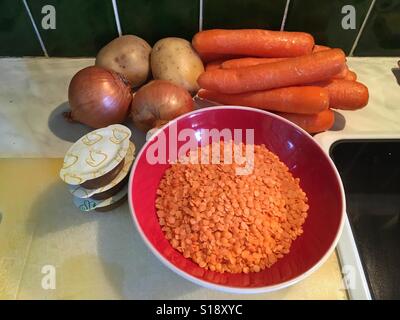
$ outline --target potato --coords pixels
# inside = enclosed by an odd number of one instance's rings
[[[199,89],[197,79],[202,72],[204,72],[204,67],[202,61],[192,47],[190,42],[184,39],[171,37],[159,40],[154,46],[151,53],[151,68],[154,79],[158,79],[170,81],[177,85],[183,87],[194,95]]]
[[[96,57],[95,65],[107,69],[112,70],[123,75],[130,82],[133,87],[141,86],[148,78],[150,69],[150,57],[151,47],[145,40],[133,35],[124,35],[113,40],[101,49],[98,53]]]

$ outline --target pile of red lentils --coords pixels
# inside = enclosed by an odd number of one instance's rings
[[[248,175],[237,175],[238,163],[225,164],[222,149],[226,147],[221,141],[221,161],[213,164],[176,162],[170,166],[161,180],[157,193],[156,206],[159,222],[166,237],[174,248],[182,253],[184,257],[191,259],[201,267],[218,272],[241,273],[258,272],[273,265],[277,260],[289,252],[292,242],[303,233],[302,227],[308,212],[307,197],[299,185],[299,179],[294,178],[284,163],[263,145],[254,145],[254,166]],[[240,147],[243,151],[247,145],[242,144]],[[196,152],[201,153],[201,147]]]

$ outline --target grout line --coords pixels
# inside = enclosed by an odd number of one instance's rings
[[[199,7],[200,5],[199,10],[199,31],[202,31],[203,29],[203,0],[199,0]]]
[[[112,4],[114,13],[115,20],[118,33],[119,37],[120,36],[122,35],[122,31],[119,16],[118,9],[117,5],[116,0],[112,0]]]
[[[35,32],[41,47],[43,52],[46,57],[49,57],[44,43],[42,39],[38,29],[35,22],[32,14],[26,0],[23,0],[23,3],[28,14]]]
[[[376,0],[371,0],[371,3],[359,31],[356,37],[352,47],[350,51],[349,56],[353,56],[353,54],[358,44],[360,38],[362,34],[368,19],[373,8],[375,4]]]
[[[280,30],[281,31],[283,31],[285,26],[286,21],[289,8],[290,2],[290,0],[287,0],[286,3],[283,16],[281,25]]]

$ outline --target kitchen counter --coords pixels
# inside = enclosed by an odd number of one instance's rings
[[[126,204],[112,213],[84,214],[73,207],[69,193],[59,180],[57,174],[65,152],[73,142],[90,130],[79,124],[71,124],[64,121],[62,112],[68,110],[67,93],[69,81],[78,70],[93,63],[93,59],[0,58],[0,180],[26,181],[23,194],[11,192],[0,199],[0,299],[73,298],[137,299],[141,298],[208,299],[347,299],[336,254],[332,255],[328,261],[310,277],[291,287],[274,293],[241,296],[213,291],[199,287],[181,278],[163,266],[146,248],[134,227]],[[370,104],[365,108],[355,112],[341,111],[337,113],[335,125],[332,130],[316,136],[317,141],[355,134],[372,133],[382,134],[400,132],[400,90],[392,71],[397,65],[397,58],[348,58],[350,68],[356,71],[360,80],[370,88]],[[45,290],[41,285],[44,275],[41,268],[47,265],[54,266],[57,273],[56,289]],[[136,144],[139,148],[145,141],[145,135],[131,127]],[[8,190],[8,185],[0,183],[0,189]]]

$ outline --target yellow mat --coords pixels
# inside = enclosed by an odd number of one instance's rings
[[[338,262],[335,254],[314,274],[299,284],[275,293],[254,295],[235,295],[206,290],[183,279],[165,267],[150,253],[135,229],[126,203],[117,209],[106,213],[82,213],[73,205],[71,196],[65,185],[58,177],[58,172],[62,164],[62,159],[0,159],[0,299],[162,299],[167,297],[171,299],[320,299],[346,299],[346,292],[343,288]]]

